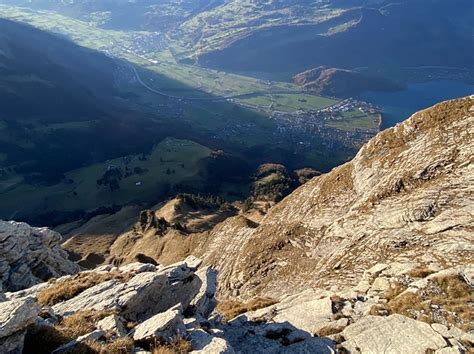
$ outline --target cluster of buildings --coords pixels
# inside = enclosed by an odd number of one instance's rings
[[[331,115],[329,116],[339,115],[346,112],[357,110],[363,113],[370,114],[377,114],[379,111],[376,106],[364,101],[357,100],[353,98],[348,98],[326,108],[322,109],[317,112],[323,113]]]

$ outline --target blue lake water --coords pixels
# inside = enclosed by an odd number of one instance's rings
[[[382,130],[391,127],[404,120],[419,110],[427,108],[441,101],[470,95],[474,94],[474,85],[471,85],[455,81],[430,81],[432,82],[414,84],[408,85],[405,90],[396,92],[368,92],[363,94],[361,98],[366,101],[377,105],[382,111]]]

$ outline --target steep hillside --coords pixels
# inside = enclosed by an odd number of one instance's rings
[[[358,284],[365,270],[380,262],[413,262],[436,265],[456,265],[470,262],[473,249],[473,171],[474,96],[443,103],[416,114],[402,124],[381,133],[364,146],[352,161],[308,182],[274,207],[258,225],[240,216],[228,219],[209,233],[196,236],[201,243],[194,253],[203,256],[206,262],[216,266],[220,273],[220,293],[237,295],[294,293],[310,286],[346,286]]]
[[[64,172],[87,164],[129,152],[143,152],[144,147],[150,147],[152,139],[143,127],[154,125],[138,115],[133,116],[130,109],[122,107],[114,98],[118,93],[115,86],[115,75],[118,68],[117,62],[104,55],[79,46],[63,38],[16,22],[0,19],[0,145],[2,153],[0,160],[0,179],[5,172],[14,171],[32,183],[52,183],[60,181]],[[131,145],[126,141],[140,138],[140,143]],[[89,144],[87,150],[83,149],[84,144]],[[4,189],[0,184],[0,192]]]

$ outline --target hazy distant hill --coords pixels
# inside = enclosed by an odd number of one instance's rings
[[[472,32],[473,28],[472,17],[474,2],[467,0],[448,1],[444,0],[413,0],[411,1],[385,1],[383,6],[373,6],[351,9],[320,24],[300,23],[296,25],[290,24],[250,32],[236,41],[229,40],[219,48],[204,51],[199,60],[200,64],[226,70],[294,73],[320,65],[325,65],[351,69],[359,67],[368,67],[374,71],[413,66],[444,66],[464,68],[468,67],[472,68],[474,64]]]
[[[141,0],[137,1],[121,0],[73,0],[69,1],[47,0],[2,0],[0,3],[31,7],[37,9],[43,9],[57,11],[66,15],[97,23],[106,28],[137,30],[162,30],[171,28],[202,11],[210,9],[224,2],[223,0]]]

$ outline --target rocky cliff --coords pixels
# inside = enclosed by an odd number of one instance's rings
[[[437,268],[472,263],[474,219],[474,168],[472,163],[474,158],[474,96],[442,103],[414,115],[406,121],[379,134],[366,144],[352,161],[308,182],[274,207],[258,225],[240,216],[228,219],[209,233],[199,236],[200,244],[193,252],[220,271],[220,290],[222,294],[238,296],[261,294],[272,296],[294,293],[311,287],[354,286],[360,281],[364,271],[381,262],[417,263]]]
[[[35,228],[23,223],[0,221],[0,286],[7,291],[13,291],[23,289],[51,278],[67,274],[71,274],[79,271],[79,267],[68,259],[67,253],[60,247],[61,239],[61,235],[46,228]]]

